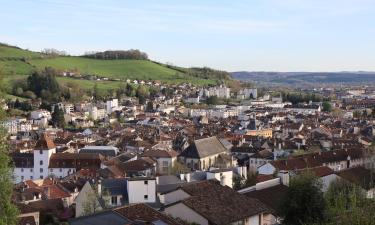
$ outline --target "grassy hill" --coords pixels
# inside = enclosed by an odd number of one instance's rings
[[[133,79],[154,79],[167,80],[174,79],[178,73],[178,71],[159,65],[150,61],[144,60],[103,60],[93,59],[78,57],[56,57],[58,58],[42,59],[35,59],[28,61],[33,65],[37,67],[35,68],[42,69],[46,67],[46,66],[50,66],[56,69],[61,70],[68,70],[72,71],[76,69],[82,74],[86,74],[103,76],[111,78],[115,78],[122,79],[126,78]]]
[[[41,56],[41,54],[36,52],[34,52],[27,50],[22,49],[14,46],[10,46],[5,44],[0,43],[0,58],[40,58]]]
[[[79,84],[84,89],[91,89],[96,83],[100,89],[112,89],[116,88],[127,79],[158,80],[168,83],[178,83],[189,82],[198,85],[216,84],[219,79],[208,77],[193,75],[188,73],[186,68],[176,68],[147,60],[128,60],[124,59],[118,60],[104,60],[94,59],[77,56],[63,56],[51,57],[40,53],[22,49],[17,47],[0,44],[0,74],[4,77],[6,82],[10,84],[16,80],[24,79],[35,70],[41,70],[47,67],[51,67],[59,71],[74,71],[84,75],[94,75],[122,80],[120,81],[103,81],[76,79],[67,77],[58,77],[58,81],[62,84],[70,82]]]

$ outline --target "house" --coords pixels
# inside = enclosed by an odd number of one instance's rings
[[[339,171],[336,173],[340,178],[349,182],[361,188],[365,194],[366,198],[374,198],[375,196],[375,175],[372,171],[361,166],[357,167],[355,167],[344,170]]]
[[[49,167],[49,161],[52,155],[52,154],[56,153],[56,147],[54,143],[51,138],[46,135],[48,134],[43,134],[36,144],[33,150],[33,153],[19,153],[13,155],[13,162],[15,163],[14,174],[16,183],[20,182],[26,179],[42,179],[46,178],[49,174],[48,165]]]
[[[96,153],[100,154],[105,157],[107,158],[114,157],[118,154],[119,151],[117,147],[111,146],[86,146],[78,151],[80,152],[78,153]]]
[[[231,187],[232,189],[233,185],[233,173],[232,169],[214,169],[216,168],[209,170],[206,174],[206,178],[207,180],[211,179],[215,179],[220,182],[221,185]]]
[[[131,224],[131,221],[115,212],[116,211],[103,211],[91,215],[83,216],[74,219],[70,219],[69,222],[70,225],[85,225],[89,224],[112,225],[120,225]]]
[[[101,165],[101,158],[100,154],[94,153],[56,153],[51,155],[48,168],[49,175],[60,178],[63,178],[76,172],[83,168],[100,169]]]
[[[178,156],[179,160],[189,168],[193,170],[206,170],[212,166],[216,166],[220,163],[223,167],[227,167],[232,165],[232,159],[228,151],[225,147],[216,136],[205,138],[196,140],[186,149]]]
[[[157,164],[156,169],[156,173],[159,174],[167,174],[174,165],[177,159],[177,152],[173,150],[166,150],[152,149],[147,151],[146,151],[140,156],[143,157],[147,157],[151,158],[156,161]]]
[[[127,178],[113,179],[93,180],[87,181],[75,199],[76,209],[76,217],[85,215],[88,211],[92,213],[105,209],[117,207],[123,205],[139,203],[147,203],[151,204],[156,202],[156,179],[151,177],[139,177],[135,178]]]
[[[168,225],[184,225],[185,223],[176,220],[162,213],[157,211],[150,207],[145,204],[139,203],[141,204],[135,204],[124,206],[119,207],[114,209],[93,214],[94,215],[85,216],[69,220],[69,225],[83,225],[92,224],[109,225],[142,224]]]
[[[175,202],[165,206],[164,211],[167,215],[187,221],[189,223],[194,223],[204,225],[213,224],[217,225],[236,224],[247,224],[251,225],[266,224],[265,216],[269,214],[270,210],[268,207],[256,199],[250,198],[240,194],[227,186],[222,186],[217,180],[208,180],[184,186],[167,194],[175,196],[174,198]]]
[[[137,177],[133,178],[129,178],[127,181],[127,185],[128,199],[129,204],[138,203],[155,203],[156,201],[156,180],[155,178],[145,177]]]
[[[16,204],[17,207],[19,211],[18,219],[19,217],[18,224],[19,225],[25,225],[29,224],[29,225],[33,224],[38,225],[40,220],[40,215],[39,211],[33,208],[26,204]]]
[[[109,195],[108,197],[109,199],[108,203],[107,203],[109,207],[115,207],[120,206],[126,203],[127,193],[128,195],[126,187],[127,185],[127,180],[124,178],[120,179],[104,179],[101,181],[101,185],[102,191]]]
[[[308,154],[298,157],[282,160],[272,161],[265,164],[257,168],[259,174],[272,174],[277,171],[281,172],[285,172],[323,166],[326,166],[330,168],[335,171],[337,171],[348,168],[364,165],[369,165],[373,163],[364,153],[364,149],[340,149],[342,150],[328,151]]]
[[[127,177],[144,176],[151,176],[155,175],[156,169],[156,162],[153,160],[149,158],[144,157],[139,159],[128,161],[124,163],[120,163],[116,165],[119,169],[120,170],[124,172]]]
[[[286,196],[288,189],[288,187],[282,184],[278,184],[278,185],[271,186],[263,189],[257,190],[252,191],[244,193],[245,196],[256,199],[263,203],[264,204],[271,210],[272,214],[269,214],[263,219],[269,222],[271,224],[279,224],[281,221],[281,216],[280,207],[282,204]]]
[[[97,193],[97,187],[93,182],[87,181],[77,196],[74,202],[75,202],[75,213],[76,217],[84,216],[89,211],[94,213],[100,211],[104,209],[105,204],[103,201],[96,197],[100,195],[99,190],[99,188]],[[90,201],[90,204],[87,202]]]

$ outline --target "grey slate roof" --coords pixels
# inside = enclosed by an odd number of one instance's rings
[[[111,157],[115,157],[118,151],[118,148],[111,146],[87,146],[83,148],[78,152],[81,153],[98,153],[104,156]]]
[[[195,140],[193,144],[192,144],[184,151],[179,155],[182,156],[186,158],[203,158],[212,155],[223,153],[228,151],[216,136],[212,136],[214,137],[205,138],[197,140]]]
[[[122,179],[106,179],[102,180],[102,186],[103,190],[107,190],[112,196],[117,195],[121,195],[125,197],[127,194],[127,180],[124,178],[120,178]]]
[[[115,212],[111,211],[104,211],[106,212],[101,212],[93,215],[80,217],[70,220],[69,223],[71,225],[99,225],[97,224],[104,225],[120,225],[129,224],[132,222],[131,221],[122,216]]]

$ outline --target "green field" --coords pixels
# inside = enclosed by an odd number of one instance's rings
[[[64,77],[57,77],[59,83],[64,84],[70,82],[79,84],[82,88],[87,90],[92,89],[96,83],[98,88],[103,90],[114,89],[118,88],[126,79],[151,80],[158,80],[167,83],[181,83],[188,82],[200,86],[218,83],[215,79],[207,79],[186,75],[186,68],[171,68],[165,65],[146,60],[104,60],[84,58],[85,57],[71,56],[47,57],[40,53],[0,44],[0,75],[3,76],[9,90],[17,79],[24,79],[35,70],[42,70],[46,67],[52,67],[60,72],[67,71],[73,71],[82,75],[95,75],[114,79],[118,79],[121,81],[105,81],[87,80]]]
[[[39,53],[21,49],[16,47],[6,46],[7,45],[0,44],[0,58],[37,58],[41,57],[41,54]]]
[[[94,81],[86,80],[76,79],[65,77],[57,77],[57,79],[59,83],[64,85],[68,83],[76,83],[80,85],[80,87],[86,90],[92,90],[96,83],[98,88],[99,89],[104,90],[115,89],[119,88],[120,84],[125,82],[115,81]]]
[[[6,60],[0,58],[0,73],[7,76],[18,75],[29,75],[31,71],[32,71],[36,68],[35,67],[19,59]]]

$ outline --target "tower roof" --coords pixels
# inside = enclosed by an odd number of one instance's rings
[[[48,150],[56,148],[55,144],[49,136],[45,133],[43,133],[43,134],[37,142],[34,149],[37,150]]]

